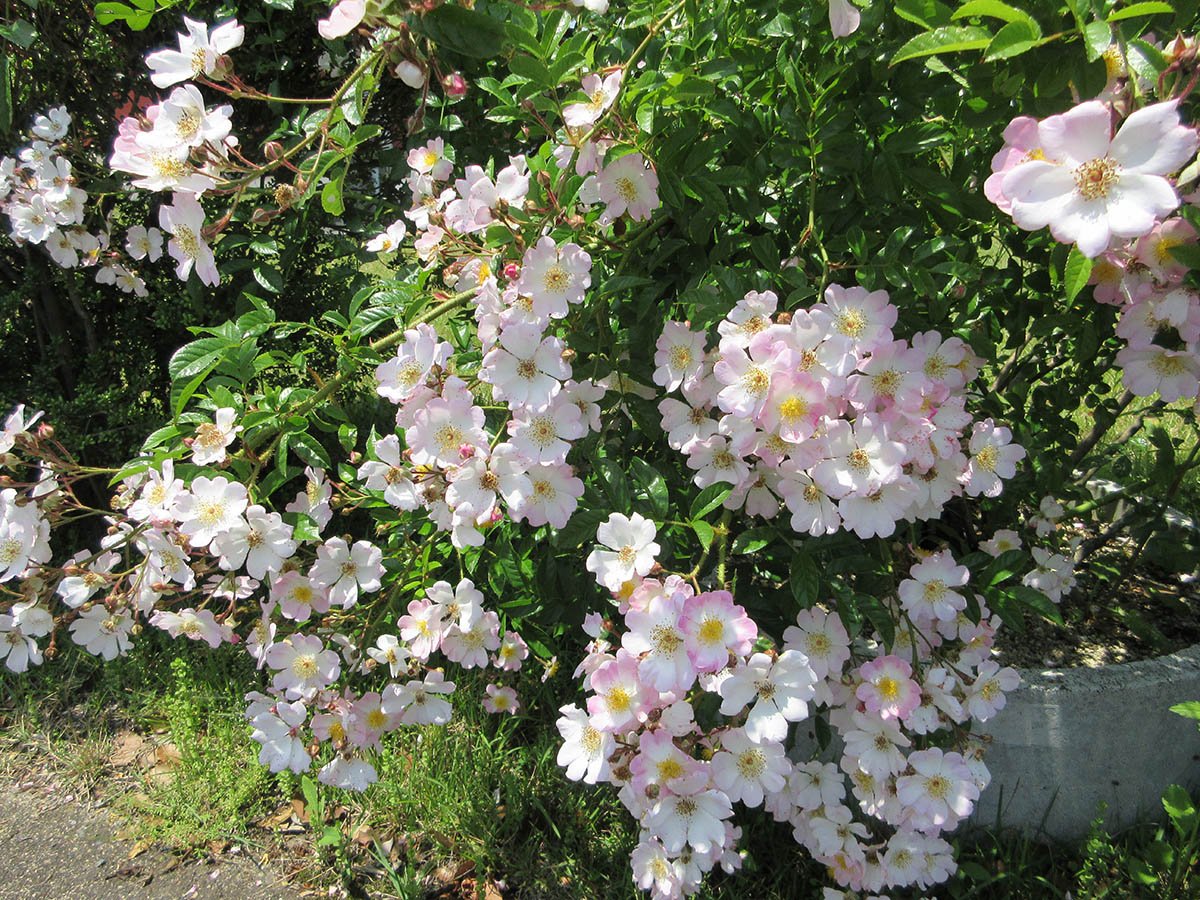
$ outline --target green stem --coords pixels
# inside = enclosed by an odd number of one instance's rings
[[[716,576],[718,584],[722,589],[727,589],[726,569],[728,550],[728,543],[732,514],[729,509],[724,509],[719,524],[715,529],[716,533],[715,539],[718,543]]]
[[[357,80],[369,69],[375,66],[384,55],[382,46],[368,54],[352,72],[329,100],[330,109],[319,126],[275,159],[267,162],[257,168],[253,172],[233,181],[221,182],[216,186],[223,191],[243,186],[259,178],[264,174],[277,168],[312,144],[317,137],[325,133],[331,122],[335,111],[342,100]]]

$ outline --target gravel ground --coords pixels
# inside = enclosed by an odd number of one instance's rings
[[[185,860],[164,850],[120,840],[106,809],[92,807],[54,783],[20,782],[0,779],[0,897],[4,900],[295,900],[301,893],[279,883],[273,875],[242,855],[231,855],[208,861]]]

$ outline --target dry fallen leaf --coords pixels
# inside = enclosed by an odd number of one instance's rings
[[[376,837],[374,830],[368,825],[364,824],[357,827],[352,834],[352,839],[356,842],[364,846],[369,846],[375,841]]]
[[[122,732],[116,736],[112,753],[109,758],[109,762],[113,767],[121,768],[130,766],[137,762],[139,757],[147,746],[147,741],[139,735],[129,732]]]
[[[483,896],[485,900],[504,900],[504,896],[497,886],[493,883],[487,882],[484,886]]]
[[[270,815],[265,817],[257,822],[258,826],[267,829],[274,829],[289,822],[293,815],[294,810],[292,805],[283,805]]]
[[[143,839],[138,841],[133,845],[126,859],[133,859],[149,850],[151,843],[147,840]]]

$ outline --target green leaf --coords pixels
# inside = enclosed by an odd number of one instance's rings
[[[723,483],[716,483],[704,489],[696,498],[692,504],[689,517],[692,520],[702,519],[722,504],[732,491],[730,485]]]
[[[11,129],[12,117],[10,62],[6,49],[0,48],[0,135],[6,135]]]
[[[1178,715],[1195,720],[1200,721],[1200,701],[1187,701],[1171,706],[1170,711]]]
[[[331,466],[329,457],[324,448],[311,436],[304,431],[291,434],[290,444],[291,448],[301,460],[308,465],[329,470]]]
[[[1188,792],[1182,786],[1171,784],[1165,790],[1162,797],[1162,804],[1173,824],[1181,834],[1187,834],[1196,818],[1196,809]]]
[[[1098,21],[1087,24],[1083,31],[1085,42],[1086,56],[1089,62],[1097,61],[1112,43],[1112,29],[1106,22]]]
[[[1029,23],[1036,27],[1036,23],[1030,15],[1024,11],[1011,6],[999,0],[969,0],[954,11],[951,18],[956,21],[968,17],[986,17],[999,19],[1008,23],[1023,22]]]
[[[1073,303],[1087,282],[1093,267],[1093,260],[1084,255],[1076,246],[1072,246],[1064,270],[1064,286],[1068,302]]]
[[[11,23],[0,23],[0,35],[23,49],[28,49],[37,38],[37,30],[33,25],[24,19],[19,18]]]
[[[893,66],[910,59],[944,53],[950,53],[985,49],[993,39],[991,32],[981,27],[944,26],[914,37],[901,47],[889,62]]]
[[[1106,19],[1110,23],[1137,17],[1162,14],[1172,15],[1176,12],[1170,4],[1156,0],[1147,0],[1147,2],[1140,2],[1125,6],[1110,13]]]
[[[284,279],[282,273],[275,267],[265,264],[261,264],[254,267],[252,274],[256,281],[266,290],[272,293],[280,293],[284,286]]]
[[[1154,426],[1149,433],[1149,438],[1156,451],[1153,475],[1153,479],[1163,484],[1169,483],[1174,473],[1176,458],[1175,446],[1170,433],[1163,426]]]
[[[789,577],[789,585],[794,598],[801,609],[811,608],[819,600],[820,588],[820,574],[816,564],[809,553],[802,550],[796,553],[792,559]]]
[[[865,615],[868,620],[875,628],[885,646],[890,649],[895,641],[895,623],[892,613],[887,610],[879,599],[873,596],[864,594],[856,594],[854,598],[857,606]]]
[[[207,337],[186,344],[174,353],[168,363],[168,374],[172,381],[190,377],[210,364],[215,358],[219,358],[232,344],[227,338]]]
[[[1059,608],[1042,592],[1025,585],[1015,585],[1005,589],[1005,594],[1011,599],[1032,609],[1040,614],[1045,618],[1061,626],[1063,621]]]
[[[695,532],[703,550],[707,551],[711,545],[715,535],[715,529],[709,523],[702,521],[694,521],[689,523]]]
[[[606,520],[608,514],[604,511],[580,509],[575,512],[563,528],[556,531],[555,538],[555,545],[561,549],[574,549],[582,545],[586,542],[594,542],[596,538],[596,532],[599,525]]]
[[[1200,245],[1194,244],[1178,244],[1168,247],[1169,252],[1175,259],[1193,269],[1200,269]]]
[[[627,478],[621,466],[614,460],[608,457],[597,460],[597,468],[602,477],[601,487],[612,505],[613,510],[626,515],[630,515],[632,503],[631,494]]]
[[[666,518],[669,510],[669,498],[667,486],[664,478],[660,473],[639,457],[630,457],[629,466],[635,484],[649,504],[654,518],[661,520]]]
[[[755,552],[767,546],[776,536],[775,530],[767,526],[762,526],[738,534],[731,544],[731,554],[746,554]]]
[[[1145,885],[1153,885],[1157,883],[1158,877],[1144,860],[1130,856],[1126,862],[1126,868],[1133,881]]]
[[[178,427],[171,425],[167,425],[156,430],[149,435],[143,443],[142,447],[143,451],[150,450],[166,442],[180,433]]]
[[[513,57],[509,62],[509,68],[512,73],[528,80],[541,87],[549,89],[556,87],[557,83],[545,63],[530,56],[519,55]]]
[[[1036,23],[1028,22],[1022,20],[1009,23],[1002,27],[987,47],[984,57],[988,61],[1011,58],[1026,52],[1036,46],[1041,37],[1041,32]]]
[[[896,14],[901,18],[914,23],[928,30],[941,26],[949,24],[953,14],[951,8],[938,0],[897,0],[894,7]]]
[[[333,216],[341,216],[345,208],[343,199],[342,182],[344,170],[338,177],[326,183],[321,189],[321,204],[324,211]]]
[[[469,57],[485,59],[501,55],[509,43],[509,35],[502,22],[478,10],[456,5],[445,4],[436,7],[416,20],[420,29],[437,44],[444,48]]]

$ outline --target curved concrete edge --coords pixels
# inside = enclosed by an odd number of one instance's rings
[[[990,737],[985,762],[992,774],[992,783],[982,795],[970,823],[985,826],[1013,826],[1029,836],[1074,841],[1084,837],[1105,803],[1104,824],[1115,831],[1145,819],[1162,820],[1161,793],[1172,782],[1192,789],[1200,785],[1200,735],[1195,722],[1169,712],[1170,705],[1200,698],[1200,644],[1154,659],[1090,669],[1021,670],[1023,685],[1008,695],[1006,707],[978,731]]]

